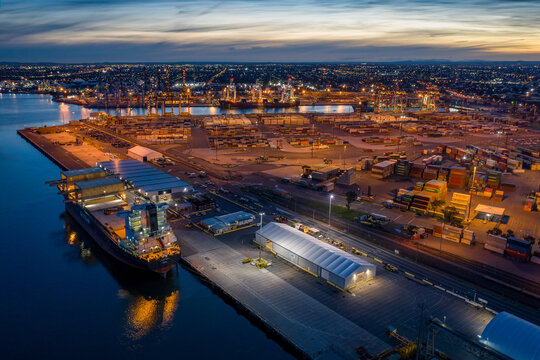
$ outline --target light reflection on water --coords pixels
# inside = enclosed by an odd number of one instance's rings
[[[118,297],[124,301],[125,305],[124,315],[122,317],[125,339],[133,345],[153,332],[167,330],[172,324],[180,297],[180,291],[177,285],[177,280],[173,274],[164,279],[139,271],[135,271],[120,263],[104,252],[68,214],[64,214],[66,241],[68,245],[79,248],[80,260],[87,264],[91,264],[97,261],[104,265],[107,270],[118,282],[121,287],[118,291]]]

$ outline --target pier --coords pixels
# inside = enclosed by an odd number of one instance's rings
[[[92,166],[79,159],[69,152],[54,144],[43,136],[34,132],[30,129],[22,129],[17,131],[18,134],[46,156],[57,165],[64,170],[70,170],[86,168]]]
[[[392,347],[370,333],[268,270],[241,263],[245,255],[212,236],[193,230],[189,231],[176,229],[175,234],[182,240],[183,252],[183,260],[212,284],[283,339],[301,351],[307,358],[318,359],[358,359],[363,349],[374,357]]]

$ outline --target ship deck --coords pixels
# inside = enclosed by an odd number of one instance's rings
[[[88,205],[86,207],[97,220],[106,227],[110,230],[114,232],[121,238],[125,238],[125,219],[116,215],[116,213],[106,214],[104,210],[117,207],[126,207],[127,205],[123,200],[117,199],[119,200],[108,201],[103,203]]]

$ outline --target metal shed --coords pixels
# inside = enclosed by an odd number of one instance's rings
[[[133,147],[128,150],[127,155],[137,160],[142,161],[149,161],[160,158],[164,155],[158,152],[148,148],[137,145],[137,146]]]
[[[506,312],[501,312],[494,317],[488,324],[484,330],[480,338],[480,342],[493,349],[515,360],[540,360],[540,327],[534,324]]]
[[[200,221],[200,225],[208,229],[217,235],[228,231],[233,230],[240,226],[246,225],[252,223],[255,219],[254,215],[241,211],[233,213],[217,216],[204,219]]]
[[[342,289],[347,289],[355,285],[358,281],[372,279],[377,271],[375,265],[317,239],[285,224],[271,222],[256,232],[255,242],[266,247],[284,259],[309,272],[324,279]]]

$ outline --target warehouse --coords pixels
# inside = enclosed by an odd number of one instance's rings
[[[540,360],[540,327],[506,312],[501,312],[494,317],[487,325],[479,339],[481,343],[515,360]]]
[[[260,245],[266,247],[284,259],[342,289],[349,289],[362,280],[370,280],[375,276],[376,266],[342,250],[332,246],[285,224],[271,222],[256,232],[255,242]]]
[[[237,212],[213,217],[202,220],[199,224],[210,231],[214,234],[217,235],[234,230],[236,230],[240,227],[242,227],[253,223],[255,219],[254,215],[241,211]]]
[[[163,157],[164,156],[160,153],[148,148],[140,146],[136,146],[134,147],[129,149],[127,153],[127,155],[133,158],[142,162],[155,160]]]

